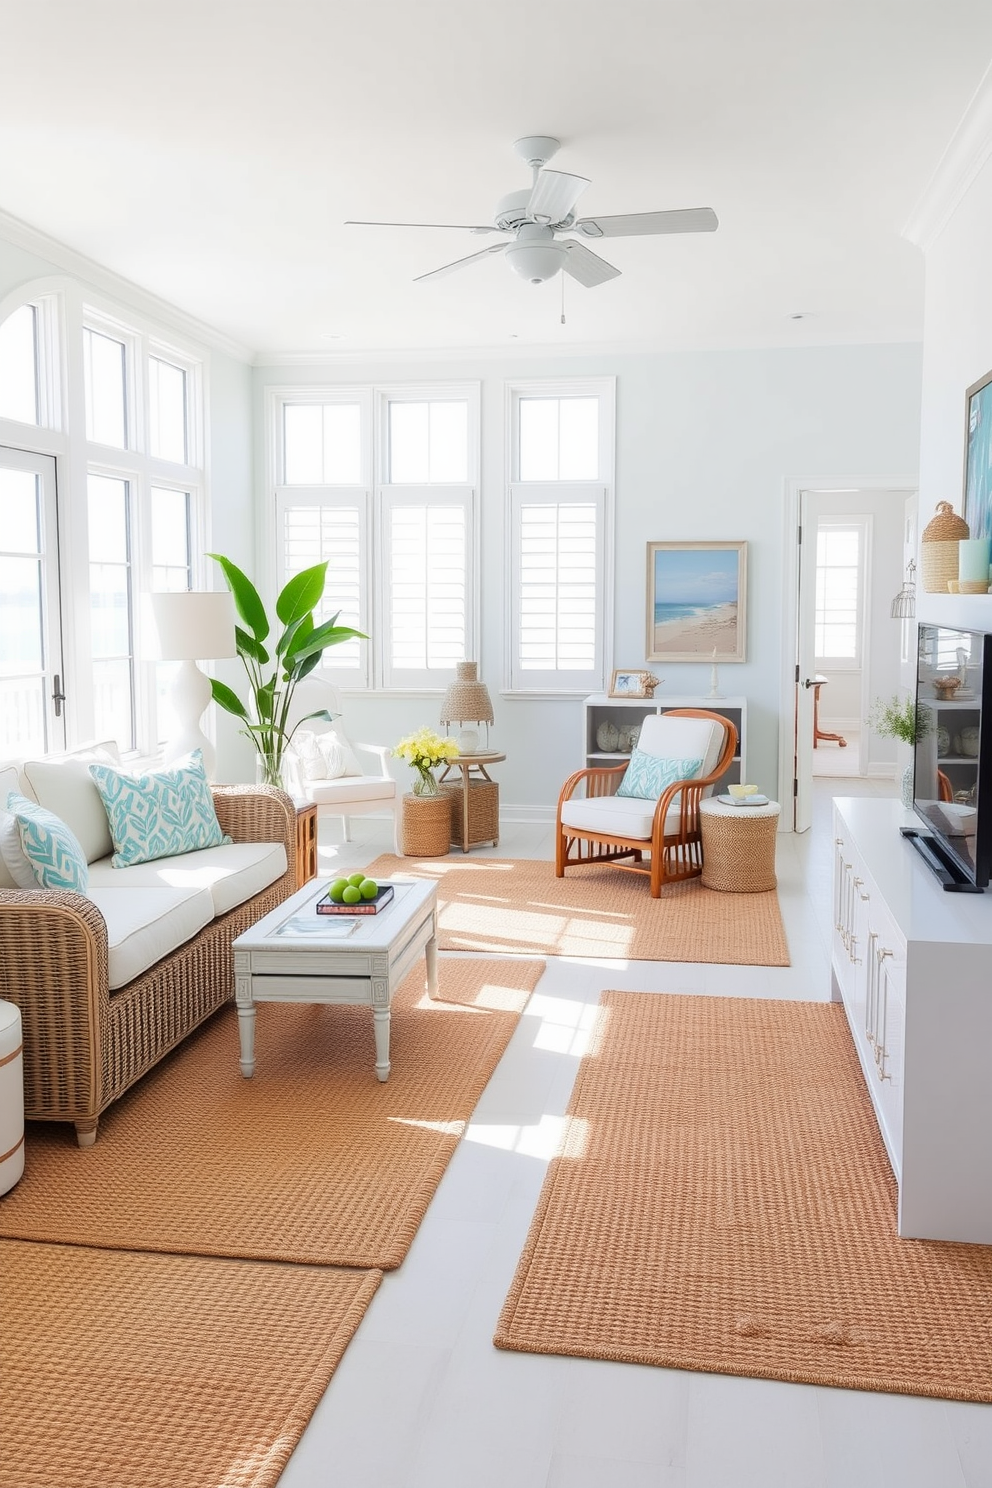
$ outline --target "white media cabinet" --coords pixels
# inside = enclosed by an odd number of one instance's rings
[[[744,697],[729,697],[710,699],[698,696],[670,695],[636,699],[611,697],[606,694],[594,694],[586,697],[584,704],[584,767],[619,765],[630,759],[631,749],[603,750],[597,738],[601,725],[612,724],[619,729],[641,724],[646,716],[680,708],[701,709],[717,713],[730,719],[738,731],[738,750],[730,766],[719,784],[724,790],[728,784],[746,782],[745,763],[747,702]]]
[[[843,798],[834,800],[832,993],[843,1005],[899,1191],[898,1224],[899,1236],[992,1244],[992,887],[981,895],[946,893],[898,828],[920,822],[895,799]]]

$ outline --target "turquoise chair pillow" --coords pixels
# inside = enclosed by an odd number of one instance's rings
[[[703,763],[702,759],[674,758],[654,756],[635,748],[616,795],[657,801],[666,788],[679,781],[694,779],[698,775]]]
[[[114,867],[126,867],[163,857],[174,856],[231,842],[219,825],[199,749],[167,768],[137,776],[98,763],[88,766],[106,810],[115,851],[111,860]]]
[[[77,838],[65,823],[51,812],[16,792],[9,792],[7,807],[16,826],[21,852],[29,867],[36,886],[47,889],[65,889],[85,894],[88,886],[88,867],[86,857]],[[4,857],[13,875],[23,888],[30,886],[14,870],[10,860],[11,848],[17,844],[4,842]]]

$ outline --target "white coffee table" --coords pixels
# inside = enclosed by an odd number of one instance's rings
[[[436,888],[433,883],[395,882],[393,900],[375,915],[344,917],[318,915],[314,905],[327,891],[327,881],[308,883],[233,942],[236,999],[239,1021],[241,1073],[249,1079],[254,1073],[255,1006],[260,1002],[368,1005],[373,1011],[375,1046],[375,1074],[384,1082],[390,1072],[389,1045],[392,994],[423,952],[426,962],[428,995],[433,998],[437,992]]]

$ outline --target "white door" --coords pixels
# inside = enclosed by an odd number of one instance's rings
[[[65,749],[65,721],[59,580],[55,458],[0,446],[0,757]]]
[[[815,526],[811,525],[808,493],[800,492],[799,536],[796,692],[794,716],[794,783],[793,788],[794,830],[801,833],[810,829],[812,816],[812,754],[814,727],[815,631],[816,539]]]

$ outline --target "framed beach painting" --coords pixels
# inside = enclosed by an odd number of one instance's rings
[[[964,518],[968,525],[971,538],[992,538],[992,371],[966,390],[966,438],[964,492]]]
[[[647,660],[738,662],[746,660],[746,542],[655,542],[647,544]]]

